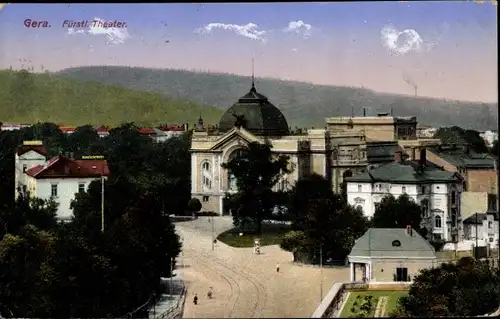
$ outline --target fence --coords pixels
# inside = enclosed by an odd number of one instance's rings
[[[157,316],[155,312],[153,315],[153,319],[169,319],[178,317],[182,317],[182,314],[187,290],[185,285],[182,280],[175,281],[177,286],[173,295],[179,296],[175,304],[171,307],[170,307],[165,311]]]

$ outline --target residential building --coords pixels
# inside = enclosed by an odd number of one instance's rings
[[[42,141],[24,141],[22,146],[16,148],[15,155],[15,185],[14,196],[17,197],[22,194],[27,194],[28,188],[28,176],[24,173],[28,170],[34,167],[45,164],[47,160],[47,151],[44,147]]]
[[[59,219],[66,220],[72,217],[71,201],[75,198],[75,193],[86,191],[90,183],[96,179],[105,178],[109,175],[109,172],[106,160],[99,159],[81,160],[72,160],[61,155],[59,155],[42,164],[32,167],[24,172],[25,177],[24,179],[27,183],[27,191],[29,196],[45,199],[53,198],[59,205],[57,215]]]
[[[369,281],[376,282],[390,282],[394,281],[403,282],[407,282],[411,281],[419,274],[422,269],[431,268],[437,265],[437,261],[434,249],[424,238],[410,227],[405,228],[371,228],[356,241],[348,257],[350,266],[351,282]],[[359,278],[356,274],[360,274]]]
[[[488,154],[480,154],[476,153],[466,146],[449,145],[429,149],[427,153],[427,160],[437,165],[450,172],[455,172],[461,175],[463,179],[463,188],[462,201],[465,209],[463,211],[463,218],[467,218],[476,212],[483,212],[487,210],[497,211],[496,205],[498,188],[497,183],[497,172],[494,157]]]
[[[462,179],[459,174],[446,171],[427,163],[425,149],[420,154],[421,159],[417,162],[404,160],[402,152],[395,152],[394,162],[372,169],[368,169],[357,175],[347,178],[347,199],[349,204],[362,209],[365,216],[372,219],[377,206],[384,197],[390,194],[396,197],[406,194],[421,206],[424,218],[423,224],[436,239],[442,239],[446,241],[458,241],[461,230],[460,197],[462,190]]]
[[[491,248],[497,248],[499,243],[499,222],[498,213],[492,212],[488,212],[484,213],[475,213],[467,218],[463,220],[464,234],[464,241],[479,241],[484,242]]]

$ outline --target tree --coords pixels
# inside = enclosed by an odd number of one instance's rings
[[[376,207],[372,222],[372,227],[379,228],[403,228],[409,225],[414,229],[418,231],[422,236],[426,237],[426,232],[425,228],[421,227],[422,219],[422,208],[410,198],[406,193],[396,198],[392,195],[386,195]]]
[[[493,144],[490,151],[491,154],[498,157],[499,156],[498,141],[499,140],[495,140],[493,143]]]
[[[488,149],[486,144],[484,140],[477,131],[473,130],[465,130],[457,126],[451,127],[445,127],[439,128],[437,132],[435,133],[434,138],[440,139],[443,144],[448,145],[463,145],[465,144],[471,147],[471,149],[477,153],[487,153]]]
[[[90,125],[86,125],[77,127],[75,131],[67,137],[67,144],[65,150],[67,152],[73,153],[73,158],[81,158],[81,156],[98,155],[103,155],[104,149],[100,138],[98,134],[94,128]]]
[[[195,198],[193,198],[189,201],[188,206],[188,210],[193,213],[199,212],[201,210],[202,206],[202,205],[199,199]]]
[[[293,252],[302,262],[319,262],[319,248],[322,247],[323,258],[339,261],[343,261],[352,248],[356,239],[362,235],[367,229],[367,221],[361,210],[355,209],[347,204],[341,195],[333,193],[327,180],[319,175],[312,175],[303,180],[299,181],[291,191],[288,209],[292,217],[292,228],[306,237],[306,243],[299,241],[288,241],[287,246],[300,243],[300,247],[286,249]]]
[[[247,219],[251,220],[255,224],[257,229],[257,233],[261,233],[262,225],[262,221],[271,216],[276,203],[272,188],[284,174],[291,173],[293,168],[289,166],[289,157],[281,155],[277,156],[272,153],[271,145],[252,142],[227,163],[223,163],[222,167],[226,169],[236,177],[236,182],[238,189],[238,196],[231,196],[232,205],[235,211],[234,214],[235,225],[239,225],[240,221]]]
[[[436,268],[422,270],[410,287],[408,296],[399,299],[400,311],[407,316],[424,317],[453,316],[467,317],[484,315],[495,311],[498,307],[498,300],[500,296],[500,280],[498,268],[493,269],[485,262],[476,260],[470,257],[464,257],[456,263],[444,263]]]

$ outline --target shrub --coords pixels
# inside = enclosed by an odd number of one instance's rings
[[[199,199],[195,198],[191,198],[188,203],[188,210],[191,212],[198,212],[201,210],[202,206],[202,205]]]

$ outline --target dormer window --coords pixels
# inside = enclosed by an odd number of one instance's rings
[[[354,125],[352,118],[351,120],[350,118],[347,124],[348,129],[353,129]]]
[[[23,164],[23,172],[26,172],[28,166],[26,165],[28,164]]]

